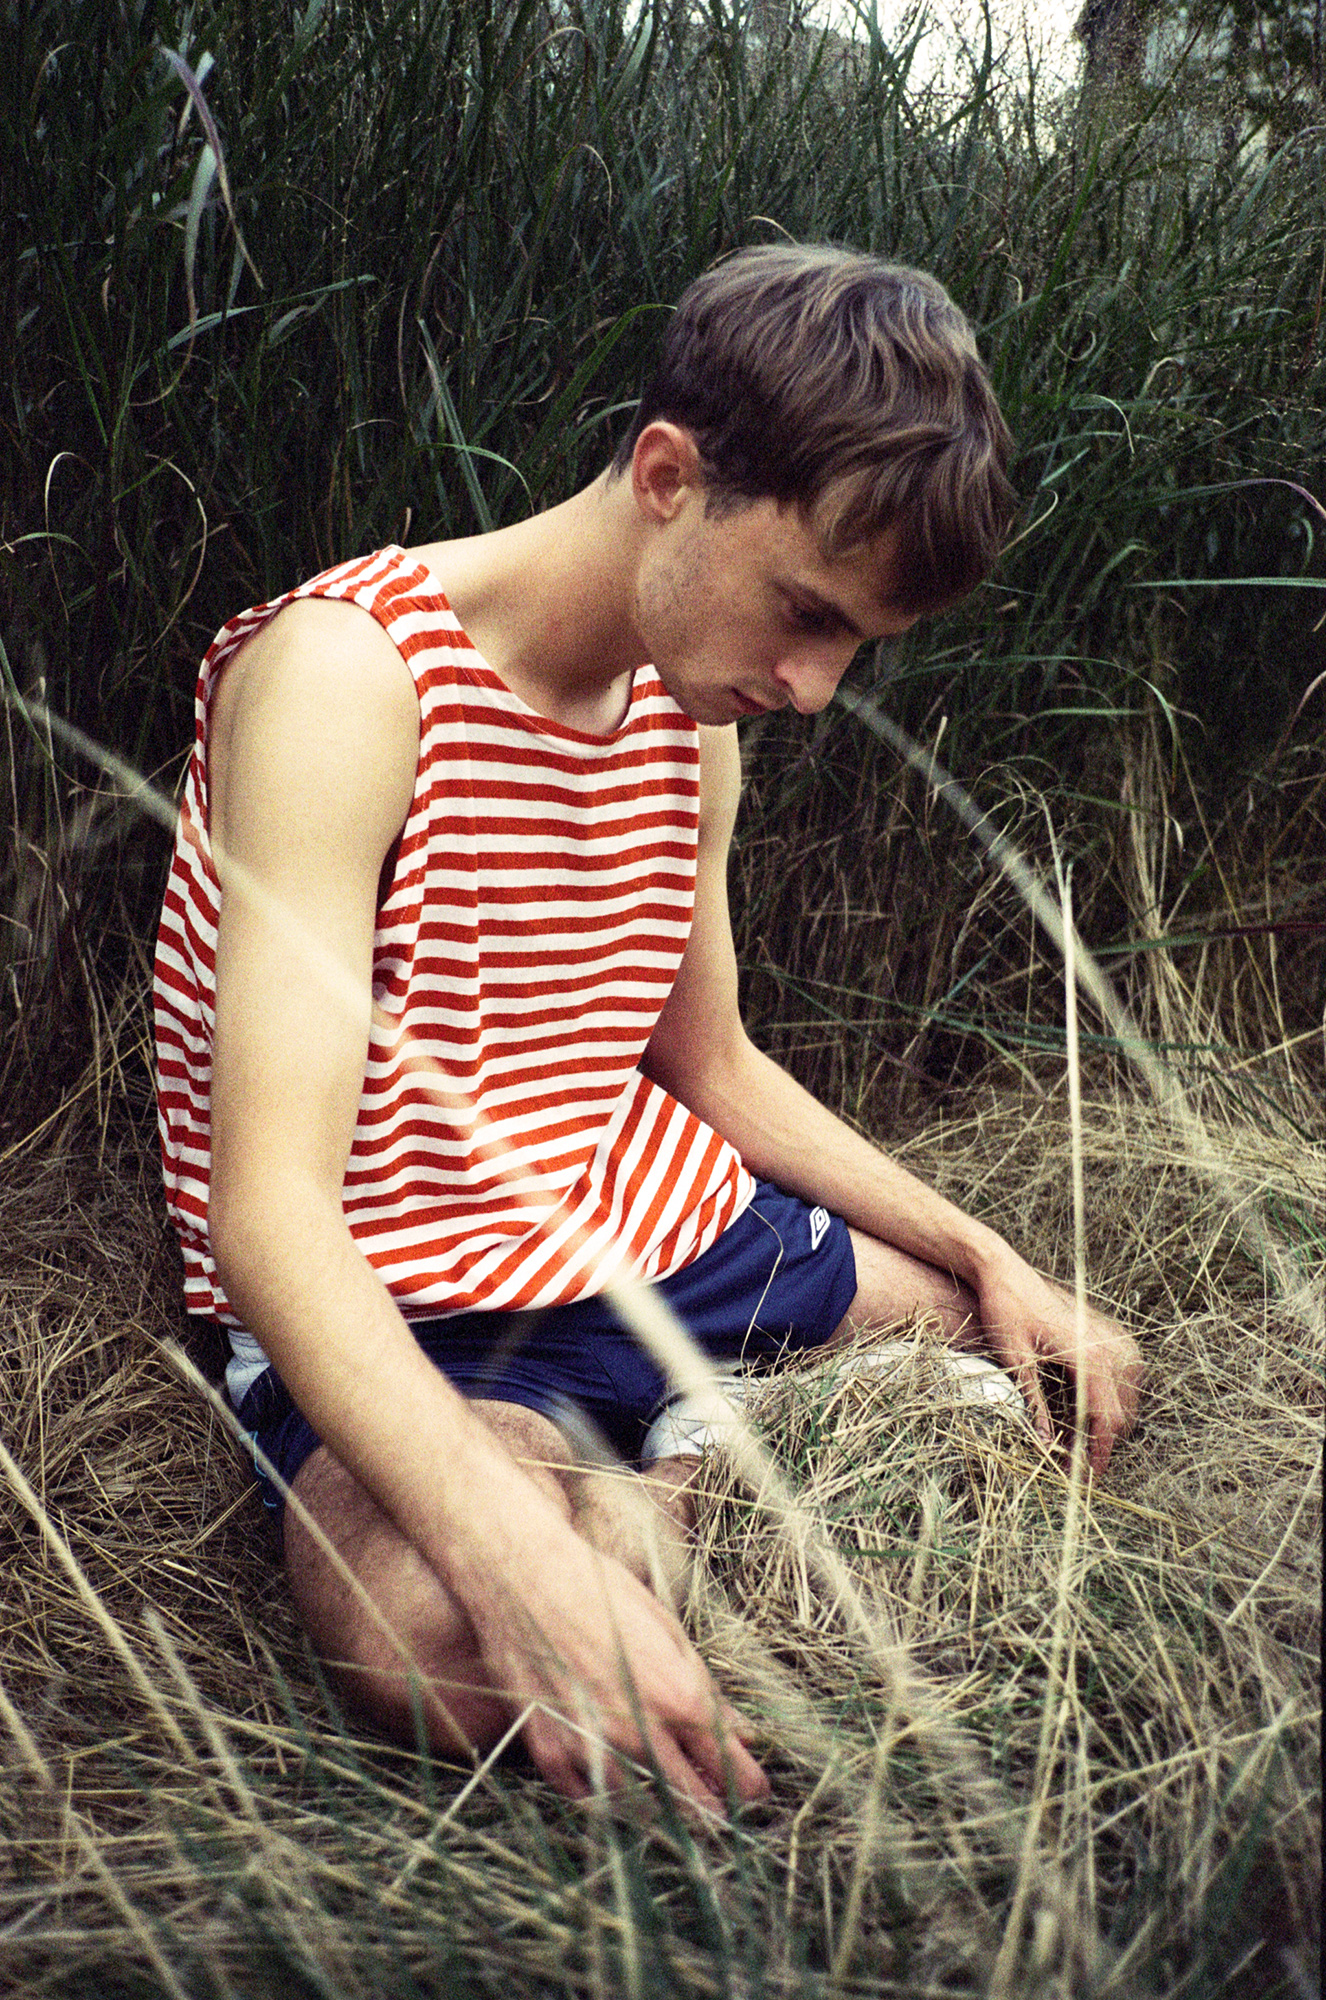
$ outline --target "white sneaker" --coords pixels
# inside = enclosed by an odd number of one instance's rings
[[[1024,1398],[1012,1378],[987,1358],[964,1350],[945,1349],[935,1352],[935,1359],[956,1384],[958,1400],[967,1403],[988,1403],[1006,1406],[1013,1414],[1028,1416]],[[873,1348],[851,1349],[844,1352],[838,1372],[841,1378],[887,1373],[910,1361],[918,1350],[916,1342],[892,1342]]]
[[[670,1457],[699,1455],[730,1432],[754,1387],[769,1377],[743,1371],[718,1373],[713,1384],[727,1414],[715,1410],[711,1394],[682,1394],[667,1402],[646,1433],[640,1456],[643,1464]],[[1001,1406],[1014,1416],[1029,1417],[1024,1399],[1011,1377],[986,1358],[962,1350],[942,1350],[934,1356],[956,1385],[957,1399],[965,1403]],[[825,1362],[834,1364],[836,1380],[885,1375],[912,1361],[919,1349],[916,1342],[889,1342],[873,1348],[855,1348],[824,1357]]]
[[[697,1456],[730,1431],[748,1399],[754,1378],[748,1371],[716,1373],[713,1386],[726,1410],[726,1415],[714,1410],[712,1395],[693,1393],[679,1394],[666,1403],[648,1428],[639,1457],[642,1464],[677,1456]]]

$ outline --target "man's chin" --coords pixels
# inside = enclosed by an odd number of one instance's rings
[[[687,694],[684,690],[669,689],[668,691],[678,706],[691,721],[704,726],[730,723],[734,718],[731,704],[721,704],[711,696],[699,694]]]
[[[689,717],[698,724],[706,726],[726,726],[754,716],[770,712],[764,705],[746,700],[730,689],[719,693],[698,693],[674,692],[674,698]]]

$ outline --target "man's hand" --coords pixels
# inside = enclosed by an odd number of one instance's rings
[[[211,1244],[226,1293],[330,1451],[405,1545],[410,1545],[469,1620],[456,1667],[522,1707],[538,1703],[525,1732],[537,1764],[560,1790],[574,1794],[623,1779],[621,1759],[654,1760],[681,1795],[707,1807],[764,1795],[768,1785],[678,1623],[623,1567],[597,1554],[501,1449],[420,1350],[346,1224],[341,1193],[363,1084],[369,1029],[375,911],[381,868],[409,808],[418,758],[419,708],[407,668],[381,629],[357,607],[319,602],[288,606],[227,669],[212,708],[212,834],[221,856],[222,908],[216,960],[217,1007],[212,1096]],[[340,1659],[349,1627],[336,1634],[329,1653]]]
[[[996,1233],[956,1208],[820,1105],[777,1065],[751,1046],[742,1026],[726,889],[727,860],[740,791],[740,768],[734,730],[701,731],[701,826],[694,924],[681,970],[642,1063],[648,1074],[734,1145],[752,1172],[842,1216],[854,1230],[958,1284],[978,1302],[979,1336],[1021,1386],[1040,1434],[1050,1443],[1054,1435],[1037,1371],[1043,1362],[1062,1366],[1084,1383],[1090,1466],[1103,1473],[1115,1442],[1134,1423],[1142,1363],[1135,1343],[1117,1325],[1089,1307],[1079,1357],[1073,1300],[1035,1273]],[[873,1299],[856,1307],[861,1319],[890,1318],[885,1302]],[[921,1303],[902,1283],[892,1302],[899,1316]]]
[[[472,1622],[491,1685],[518,1710],[535,1705],[523,1732],[529,1752],[545,1778],[564,1796],[581,1797],[625,1782],[625,1763],[656,1766],[677,1795],[704,1810],[723,1812],[729,1797],[745,1803],[768,1795],[769,1782],[743,1742],[750,1730],[714,1688],[705,1666],[674,1616],[619,1562],[594,1550],[540,1495],[538,1521],[521,1505],[518,1542],[509,1545],[490,1514],[484,1576],[452,1578]]]
[[[1048,1444],[1055,1437],[1038,1372],[1042,1362],[1063,1367],[1080,1386],[1087,1427],[1088,1460],[1094,1474],[1103,1474],[1117,1439],[1131,1429],[1136,1419],[1143,1368],[1138,1345],[1119,1325],[1088,1305],[1080,1330],[1074,1298],[1040,1276],[1003,1243],[985,1263],[976,1284],[982,1330],[995,1359],[1014,1378],[1027,1401],[1037,1431]]]

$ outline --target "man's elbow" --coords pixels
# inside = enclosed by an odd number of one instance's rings
[[[702,1119],[716,1125],[715,1111],[739,1098],[756,1052],[739,1020],[718,1032],[666,1038],[659,1046],[651,1042],[640,1065],[648,1077]]]
[[[213,1260],[227,1296],[234,1298],[245,1291],[247,1274],[264,1263],[269,1218],[275,1204],[264,1203],[259,1189],[248,1184],[243,1176],[217,1173],[214,1168],[209,1191],[208,1234]]]
[[[330,1204],[320,1189],[294,1175],[265,1173],[250,1163],[219,1171],[214,1167],[209,1191],[208,1232],[212,1256],[226,1294],[237,1306],[288,1260],[307,1262],[321,1228],[343,1226],[339,1198]]]

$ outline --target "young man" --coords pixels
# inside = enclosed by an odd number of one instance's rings
[[[1080,1367],[1095,1468],[1134,1417],[1139,1360],[1126,1335],[1094,1314],[1079,1356],[1071,1305],[989,1229],[963,1215],[826,1112],[744,1036],[724,882],[740,782],[735,721],[779,706],[821,710],[856,651],[971,590],[993,563],[1011,513],[1006,433],[965,322],[933,279],[831,249],[791,247],[743,252],[692,285],[671,321],[659,370],[612,468],[563,505],[489,535],[354,561],[225,627],[203,666],[198,728],[157,957],[162,1143],[191,1306],[232,1330],[231,1395],[303,1506],[284,1521],[289,1580],[314,1643],[372,1718],[410,1738],[415,1726],[401,1641],[426,1678],[425,1722],[439,1747],[492,1745],[522,1714],[525,1743],[548,1779],[573,1795],[647,1750],[679,1791],[696,1800],[758,1797],[766,1781],[671,1611],[650,1588],[639,1476],[594,1472],[570,1444],[577,1407],[630,1465],[667,1388],[601,1297],[616,1274],[658,1280],[684,1324],[718,1358],[812,1348],[922,1307],[1012,1371],[1046,1436],[1038,1362]],[[685,1518],[674,1467],[653,1467],[658,1504]]]

